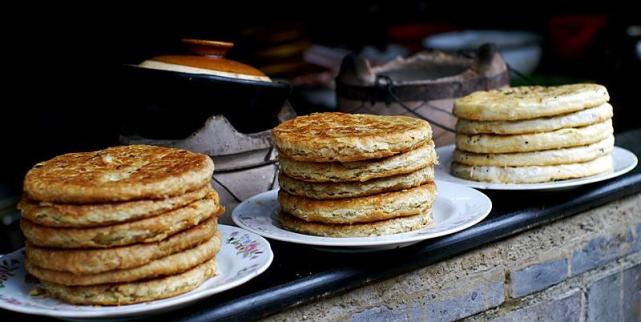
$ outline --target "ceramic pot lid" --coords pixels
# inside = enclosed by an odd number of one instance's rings
[[[223,58],[227,51],[233,47],[233,43],[218,41],[194,39],[183,39],[182,42],[192,55],[166,55],[158,56],[143,62],[138,66],[145,68],[178,72],[192,74],[201,74],[218,76],[257,81],[271,82],[271,79],[258,69],[239,62]]]

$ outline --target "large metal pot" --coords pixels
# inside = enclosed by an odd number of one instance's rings
[[[422,52],[408,58],[400,58],[380,66],[372,67],[368,61],[358,56],[350,55],[344,59],[336,83],[337,109],[344,112],[395,115],[410,115],[426,119],[432,124],[435,143],[439,146],[453,143],[456,119],[451,113],[455,99],[479,90],[487,90],[510,85],[509,72],[503,59],[493,45],[483,45],[478,51],[454,54],[437,51]]]

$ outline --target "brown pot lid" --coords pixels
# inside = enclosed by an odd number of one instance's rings
[[[263,72],[251,66],[235,61],[223,58],[227,51],[233,47],[233,43],[217,41],[193,39],[183,39],[182,42],[193,55],[164,55],[155,57],[140,64],[140,67],[178,72],[194,74],[203,74],[259,81],[272,81]]]

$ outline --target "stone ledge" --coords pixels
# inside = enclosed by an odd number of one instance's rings
[[[587,286],[598,278],[605,277],[604,267],[623,267],[619,261],[624,256],[634,259],[640,256],[641,242],[641,193],[520,234],[430,266],[355,290],[348,293],[292,309],[266,319],[270,321],[298,321],[306,319],[327,321],[364,320],[440,320],[445,321],[469,317],[499,318],[501,314],[516,311],[528,316],[549,304],[553,309],[564,310],[564,303],[576,303],[575,291],[579,290],[580,298],[586,297]],[[553,299],[563,302],[543,304],[547,299]],[[586,316],[585,305],[580,306],[581,313]],[[625,261],[630,269],[630,259]]]
[[[641,294],[641,253],[635,253],[619,259],[599,268],[568,279],[556,285],[534,294],[521,298],[507,299],[502,306],[465,319],[468,322],[501,320],[505,316],[513,317],[515,321],[529,321],[529,317],[541,307],[556,308],[564,303],[554,303],[563,300],[577,292],[581,294],[580,314],[577,315],[581,321],[636,321],[641,315]],[[557,320],[545,315],[545,320]]]

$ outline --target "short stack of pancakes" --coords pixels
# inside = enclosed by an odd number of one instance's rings
[[[459,119],[457,125],[456,146],[451,169],[453,175],[470,180],[497,183],[537,183],[589,176],[612,170],[613,164],[611,154],[614,144],[612,120],[613,111],[606,88],[596,84],[575,84],[553,87],[531,86],[517,87],[474,93],[455,101],[454,113]]]
[[[21,227],[26,239],[25,269],[41,281],[42,289],[49,295],[73,304],[110,305],[131,304],[174,296],[194,289],[215,274],[215,256],[222,245],[217,229],[217,216],[224,211],[211,184],[214,165],[208,156],[178,149],[141,145],[115,147],[93,152],[65,154],[35,165],[27,174],[24,181],[24,194],[19,206],[22,213]]]
[[[280,223],[284,228],[306,234],[336,237],[359,237],[395,234],[423,228],[431,222],[431,207],[436,197],[436,188],[434,182],[434,165],[437,161],[429,123],[420,119],[404,116],[389,116],[337,113],[316,113],[286,121],[273,130],[273,141],[278,150],[280,167],[279,183]]]

